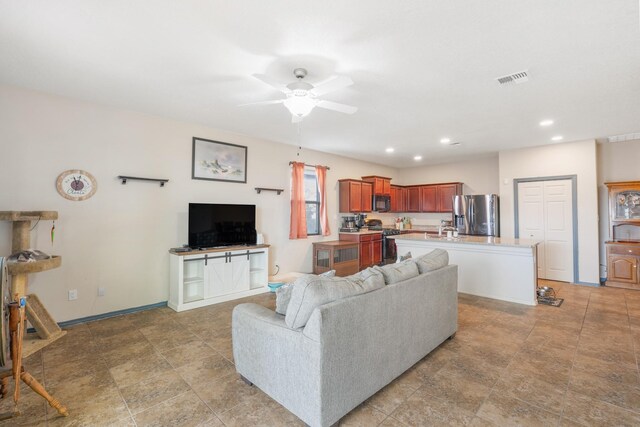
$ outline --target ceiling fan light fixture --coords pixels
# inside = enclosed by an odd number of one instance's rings
[[[313,109],[316,105],[317,101],[309,96],[297,96],[293,95],[288,97],[284,102],[284,106],[289,110],[292,115],[299,117],[304,117],[308,115]]]

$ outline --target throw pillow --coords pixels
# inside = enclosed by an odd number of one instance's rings
[[[400,262],[405,261],[412,258],[412,256],[411,252],[407,252],[405,255],[401,255],[397,261],[396,262],[396,263]]]
[[[291,294],[294,282],[288,283],[276,289],[276,306],[275,310],[277,314],[285,315],[291,298]],[[318,275],[321,277],[334,277],[336,272],[335,270],[331,270]]]
[[[294,283],[289,304],[286,312],[285,323],[292,329],[300,328],[305,326],[313,311],[317,307],[340,299],[365,293],[384,287],[384,279],[379,273],[368,268],[362,272],[352,276],[331,278],[309,275],[301,277]]]
[[[389,264],[381,267],[377,266],[373,267],[383,275],[386,284],[389,285],[409,279],[420,275],[416,263],[410,259],[399,263]]]
[[[439,269],[444,267],[448,265],[449,259],[447,251],[440,249],[436,249],[431,252],[425,255],[419,257],[415,259],[418,268],[420,273],[421,274]]]

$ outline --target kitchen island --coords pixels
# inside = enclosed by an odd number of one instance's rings
[[[428,253],[437,248],[447,250],[451,264],[458,264],[458,291],[464,293],[528,305],[537,305],[536,291],[537,273],[536,249],[539,242],[534,240],[478,236],[461,236],[457,238],[438,237],[422,233],[390,236],[396,240],[398,257],[411,251],[412,257],[417,257]]]

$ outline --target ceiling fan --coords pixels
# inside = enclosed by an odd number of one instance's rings
[[[334,91],[350,86],[354,83],[349,77],[343,76],[335,76],[328,79],[315,85],[309,83],[303,80],[307,74],[307,70],[303,68],[297,68],[292,71],[297,80],[286,85],[272,80],[267,76],[260,74],[253,74],[253,77],[280,91],[287,96],[283,99],[245,104],[241,106],[258,105],[283,104],[292,113],[292,123],[300,122],[306,116],[316,107],[327,109],[348,114],[352,114],[357,111],[357,107],[325,100],[318,98],[321,96]]]

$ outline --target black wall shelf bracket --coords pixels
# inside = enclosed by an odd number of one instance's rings
[[[125,176],[119,175],[118,179],[122,180],[123,185],[127,183],[127,180],[132,180],[147,181],[158,182],[160,183],[160,187],[164,187],[165,183],[166,183],[170,180],[166,179],[146,178],[141,177]]]
[[[262,191],[273,191],[277,193],[277,195],[280,195],[284,190],[285,189],[267,188],[256,187],[255,189],[259,195],[261,192]]]

